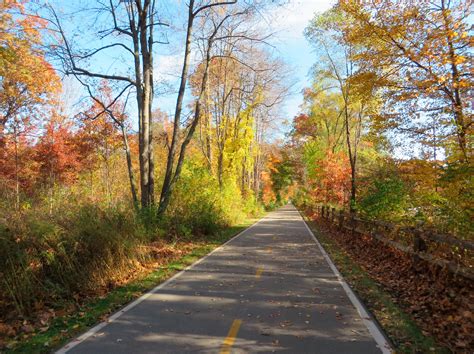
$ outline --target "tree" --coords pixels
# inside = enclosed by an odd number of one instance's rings
[[[266,38],[270,35],[263,35],[249,28],[249,19],[245,23],[238,17],[223,26],[224,36],[215,46],[209,69],[208,85],[203,103],[203,112],[199,132],[200,146],[210,171],[216,176],[221,187],[231,179],[239,184],[242,194],[253,191],[255,195],[259,194],[260,171],[264,165],[261,148],[272,119],[276,120],[274,112],[283,99],[288,89],[285,80],[286,71],[284,64],[274,59],[266,49]],[[196,94],[202,74],[202,65],[195,72],[191,78],[193,94]]]
[[[326,13],[316,16],[305,32],[308,39],[322,52],[319,64],[314,69],[316,76],[315,80],[322,82],[322,89],[339,94],[342,104],[337,115],[343,118],[347,154],[349,158],[351,175],[350,202],[351,212],[355,208],[357,189],[357,173],[358,151],[361,140],[362,131],[369,115],[375,106],[375,101],[371,82],[359,80],[356,87],[352,79],[358,67],[353,59],[354,45],[346,40],[344,34],[340,29],[340,25],[348,20],[338,9],[331,9]],[[364,65],[360,62],[359,66]]]
[[[15,199],[16,210],[20,205],[20,188],[29,185],[27,175],[35,176],[28,167],[32,157],[30,149],[34,133],[40,124],[41,115],[47,105],[52,103],[55,95],[60,89],[59,79],[54,69],[45,59],[40,32],[45,23],[36,17],[26,14],[23,2],[4,1],[0,5],[0,107],[0,142],[2,174],[7,177],[8,183],[14,181]]]
[[[71,184],[77,177],[80,168],[79,163],[79,156],[73,137],[71,130],[71,123],[54,111],[44,128],[44,131],[35,147],[35,158],[39,165],[39,180],[47,186],[49,192],[50,208],[50,215],[53,211],[54,195],[54,188],[57,183],[66,184]]]
[[[45,23],[35,17],[25,14],[23,4],[7,1],[0,4],[0,74],[1,80],[0,103],[0,145],[7,125],[12,118],[34,114],[39,105],[48,103],[51,98],[60,88],[59,80],[52,66],[45,60],[44,53],[41,49],[41,36],[39,32]]]
[[[273,163],[269,167],[271,174],[272,188],[276,196],[276,200],[277,204],[283,200],[283,194],[293,182],[292,176],[294,173],[292,163],[288,158],[288,157],[283,149],[281,152],[281,157],[272,156],[268,159]]]
[[[347,191],[350,190],[351,178],[351,169],[344,138],[345,132],[345,123],[343,117],[343,111],[344,103],[340,95],[326,91],[318,91],[316,86],[314,90],[307,89],[305,95],[305,102],[303,106],[307,109],[308,114],[300,114],[294,118],[291,134],[292,166],[302,166],[295,171],[301,187],[308,189],[308,193],[313,201],[343,205],[349,200]]]
[[[168,25],[159,20],[155,0],[136,0],[124,2],[111,0],[101,4],[92,10],[98,15],[107,17],[103,22],[109,24],[105,29],[99,26],[90,26],[96,38],[100,38],[99,47],[91,49],[89,43],[73,42],[64,27],[63,22],[54,7],[49,6],[50,14],[50,22],[60,37],[53,46],[55,57],[59,59],[66,73],[77,77],[81,83],[91,86],[99,79],[106,80],[114,83],[118,86],[114,97],[110,104],[114,104],[120,97],[133,87],[137,103],[139,128],[139,155],[140,175],[141,207],[146,208],[154,204],[154,175],[152,121],[151,117],[153,98],[153,56],[155,44],[164,42],[155,38],[155,28]],[[107,71],[101,71],[96,69],[99,65],[94,66],[89,63],[103,54],[118,49],[127,55],[126,62],[134,75],[129,75],[129,71],[117,67],[115,72],[111,74]]]
[[[469,91],[473,85],[472,62],[472,37],[470,30],[469,18],[471,6],[470,2],[441,0],[428,2],[393,2],[389,1],[367,2],[340,0],[337,6],[350,20],[341,25],[345,40],[357,49],[351,57],[357,62],[366,64],[359,67],[359,75],[371,78],[375,85],[384,91],[386,102],[385,126],[398,128],[421,135],[437,126],[439,132],[455,138],[457,147],[451,154],[454,160],[465,162],[470,161],[472,154],[472,141],[468,140],[472,132],[472,106],[469,101]],[[429,123],[434,121],[434,125],[429,125],[426,129],[423,123]],[[437,139],[441,142],[445,139]]]
[[[191,0],[188,6],[188,16],[185,51],[180,84],[177,99],[174,119],[173,124],[173,132],[167,162],[164,181],[160,198],[159,215],[164,213],[169,203],[173,187],[179,177],[184,160],[187,147],[191,140],[201,117],[203,106],[203,102],[208,82],[210,65],[213,58],[212,51],[215,44],[219,41],[225,40],[230,36],[223,32],[224,25],[233,18],[242,16],[245,18],[253,7],[236,8],[227,12],[218,10],[220,6],[235,4],[238,1],[207,2],[197,3],[193,0]],[[202,72],[201,78],[196,92],[197,96],[194,106],[193,118],[191,122],[179,149],[179,153],[177,152],[179,144],[179,135],[181,128],[181,117],[184,95],[188,77],[189,63],[191,51],[192,37],[194,22],[198,15],[205,11],[206,16],[202,24],[202,29],[201,42],[202,48],[201,52],[202,56],[201,60]],[[176,165],[175,162],[175,155],[178,155]]]
[[[106,153],[102,155],[107,163],[108,148],[117,144],[118,129],[122,140],[122,144],[125,154],[131,194],[133,203],[136,208],[138,207],[138,198],[136,190],[131,150],[128,135],[129,125],[125,111],[127,104],[127,100],[123,103],[118,100],[113,100],[112,92],[106,81],[102,81],[98,94],[93,93],[90,87],[86,85],[89,95],[94,102],[88,111],[82,113],[82,121],[84,125],[85,139],[89,141],[92,146],[98,147],[102,146],[106,149]]]
[[[34,145],[33,147],[34,137],[37,132],[36,126],[32,123],[29,117],[16,117],[11,120],[7,126],[8,130],[3,134],[2,146],[0,150],[0,173],[5,192],[13,190],[15,210],[19,211],[21,202],[21,195],[26,192],[31,192],[38,171],[34,159]]]

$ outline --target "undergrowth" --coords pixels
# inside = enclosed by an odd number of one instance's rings
[[[6,353],[46,353],[60,346],[79,333],[98,322],[104,320],[106,316],[142,294],[197,260],[237,233],[250,225],[255,219],[247,218],[244,223],[223,229],[211,237],[184,244],[177,244],[175,248],[181,248],[177,255],[170,254],[155,270],[143,272],[134,279],[112,289],[102,296],[97,296],[79,301],[70,301],[61,305],[64,309],[68,304],[74,308],[71,312],[56,311],[56,316],[50,320],[47,326],[32,329],[32,333],[21,333],[9,342]]]

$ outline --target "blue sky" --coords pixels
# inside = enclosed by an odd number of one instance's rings
[[[299,112],[299,106],[302,101],[301,90],[309,85],[310,79],[308,73],[316,58],[304,36],[303,31],[316,12],[322,12],[329,9],[334,0],[291,0],[284,6],[275,8],[266,16],[268,29],[276,34],[271,42],[275,48],[275,55],[285,61],[292,70],[291,82],[294,83],[291,96],[287,98],[279,115],[289,121]],[[182,64],[183,33],[184,24],[173,20],[173,27],[168,30],[170,44],[157,47],[155,70],[155,77],[167,81],[175,86]],[[123,62],[117,59],[115,52],[111,52],[88,64],[103,71],[114,71],[123,67]],[[154,105],[172,116],[177,95],[174,92],[167,95],[159,95],[155,98]],[[81,15],[76,13],[72,22],[63,24],[76,34],[76,39],[86,41],[86,46],[95,45],[94,40],[86,34],[87,30],[76,26],[76,22],[80,19]],[[182,12],[185,2],[181,0],[172,0],[163,10],[168,18],[182,18]],[[81,90],[79,84],[74,84],[72,79],[66,79],[65,89],[70,101],[77,99]],[[56,0],[56,7],[66,11],[79,5],[77,2],[66,3]],[[95,2],[88,0],[80,4],[87,9]],[[130,106],[131,117],[135,109]],[[85,22],[91,18],[84,17]]]
[[[328,10],[335,1],[330,0],[292,0],[288,6],[284,8],[278,9],[275,15],[277,21],[272,25],[278,32],[275,44],[280,55],[294,71],[295,86],[293,88],[293,95],[287,99],[284,107],[287,118],[291,120],[299,111],[299,107],[302,102],[301,90],[309,86],[311,78],[307,74],[317,58],[310,45],[306,40],[303,34],[305,28],[316,12],[322,12]]]
[[[290,0],[288,4],[283,7],[277,7],[270,13],[266,15],[268,30],[276,34],[271,42],[275,47],[275,55],[284,60],[292,70],[292,76],[290,80],[293,84],[291,94],[284,102],[280,115],[289,122],[299,111],[299,107],[302,102],[301,90],[309,85],[310,79],[308,73],[316,58],[311,47],[303,35],[303,31],[316,12],[322,12],[328,10],[334,2],[333,0]],[[172,80],[179,72],[181,66],[182,58],[179,49],[173,49],[176,44],[170,44],[167,55],[158,56],[158,67],[163,79]],[[169,114],[173,114],[176,95],[172,94],[156,97],[155,102],[156,106]],[[283,126],[277,136],[281,137],[288,127]]]
[[[330,8],[334,0],[290,0],[289,4],[275,9],[268,17],[270,30],[276,33],[272,43],[276,49],[276,54],[284,60],[293,70],[296,83],[292,91],[296,93],[286,101],[285,108],[288,118],[291,118],[298,113],[302,98],[300,92],[302,88],[308,86],[308,71],[314,63],[315,57],[309,44],[302,33],[316,12],[322,12]],[[173,63],[165,62],[165,71],[167,66]]]

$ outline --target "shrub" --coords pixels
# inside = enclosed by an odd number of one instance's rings
[[[215,190],[219,188],[216,180],[208,173],[206,168],[192,164],[186,163],[183,167],[181,175],[173,191],[172,198],[163,223],[163,227],[175,236],[184,237],[189,237],[193,234],[211,234],[217,231],[218,228],[224,224],[224,218],[219,207]]]
[[[358,205],[358,209],[365,215],[372,219],[391,220],[399,220],[406,214],[409,204],[408,202],[409,198],[408,192],[404,182],[395,176],[389,176],[384,178],[374,179],[373,184],[362,198]]]
[[[143,229],[132,212],[113,208],[103,209],[89,205],[82,205],[73,210],[65,211],[62,215],[55,218],[34,211],[25,212],[19,215],[11,215],[0,222],[0,286],[4,303],[13,304],[18,312],[24,314],[31,312],[37,302],[49,302],[53,305],[56,300],[62,298],[71,298],[74,294],[91,292],[108,285],[122,272],[130,268],[132,261],[142,257],[137,246],[145,241]]]
[[[221,187],[217,179],[209,173],[208,169],[197,163],[187,161],[185,165],[173,193],[171,202],[162,225],[163,229],[168,230],[172,235],[180,237],[189,237],[193,235],[208,235],[213,234],[223,227],[240,222],[248,215],[256,215],[261,211],[261,207],[254,196],[252,191],[245,191],[246,198],[244,198],[238,185],[234,178],[225,178]]]

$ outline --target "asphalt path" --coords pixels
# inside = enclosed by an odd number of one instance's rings
[[[384,336],[339,274],[295,208],[291,204],[267,215],[267,216],[207,256],[110,317],[107,321],[96,326],[61,349],[57,353],[223,353],[270,353],[274,352],[301,353],[390,353],[390,348]]]

